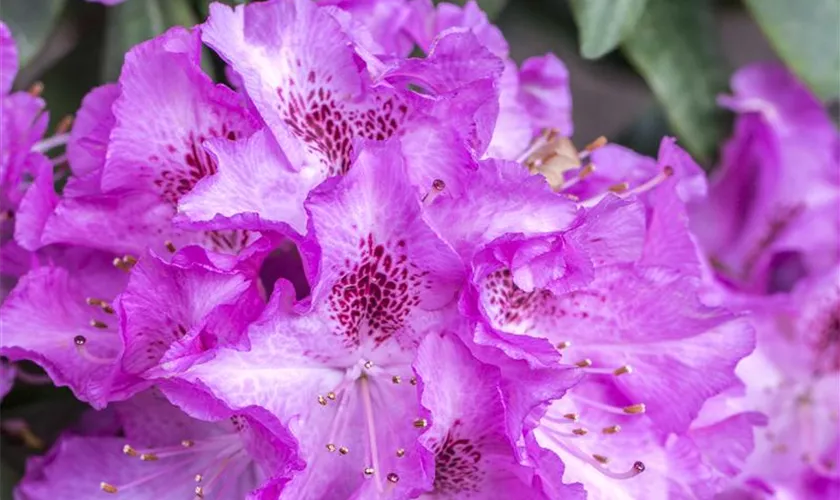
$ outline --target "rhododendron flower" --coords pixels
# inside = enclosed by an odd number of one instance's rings
[[[738,113],[734,135],[724,148],[721,167],[712,179],[708,202],[697,204],[692,213],[693,227],[721,276],[739,288],[755,293],[786,291],[804,274],[826,273],[837,260],[840,241],[840,134],[819,101],[783,67],[767,64],[746,67],[734,75],[732,83],[734,95],[721,98],[721,103]]]
[[[84,99],[71,132],[43,140],[43,103],[33,95],[9,93],[14,47],[2,26],[3,208],[15,211],[13,262],[22,276],[2,305],[0,394],[6,390],[20,360],[36,362],[53,382],[98,410],[65,432],[45,456],[31,459],[17,493],[22,498],[84,498],[113,493],[131,498],[398,499],[712,499],[719,495],[815,495],[836,486],[837,424],[832,386],[838,382],[836,240],[825,228],[836,229],[836,135],[816,102],[783,72],[765,66],[738,74],[733,97],[723,101],[739,113],[735,137],[723,154],[724,170],[708,190],[704,171],[669,137],[652,159],[600,138],[578,151],[573,145],[567,68],[551,54],[514,63],[503,35],[472,0],[463,6],[420,0],[273,0],[238,5],[212,4],[207,22],[191,29],[176,27],[129,50],[118,82],[93,89]],[[64,142],[72,174],[59,196],[53,188],[53,162],[42,153]],[[199,64],[203,42],[224,61],[233,88],[212,81]],[[738,197],[759,178],[746,211],[737,210]],[[799,158],[809,163],[807,180],[792,174]],[[795,207],[787,223],[772,222],[784,207]],[[793,466],[780,447],[807,459]],[[777,185],[765,171],[776,172],[791,183]],[[4,247],[12,234],[10,222],[3,227]]]
[[[718,281],[706,299],[750,310],[758,341],[756,351],[740,364],[737,371],[746,386],[746,393],[730,393],[712,403],[719,414],[740,410],[762,411],[768,417],[767,428],[756,433],[756,449],[745,462],[742,473],[729,486],[728,495],[739,498],[781,498],[830,497],[840,491],[840,478],[836,468],[840,455],[838,380],[840,369],[838,263],[837,231],[840,226],[840,183],[837,176],[840,135],[818,101],[783,68],[773,65],[755,65],[739,71],[733,79],[734,97],[721,98],[722,103],[739,113],[733,137],[724,149],[723,166],[711,188],[709,201],[691,205],[692,227],[696,227],[698,240],[707,252]]]
[[[288,479],[295,462],[289,460],[288,454],[294,444],[274,417],[261,408],[248,408],[234,412],[195,388],[191,388],[193,403],[179,402],[187,412],[200,407],[200,419],[192,418],[155,391],[144,392],[127,401],[114,405],[121,428],[121,436],[101,436],[67,435],[62,437],[46,457],[30,459],[27,475],[17,491],[27,498],[92,498],[107,492],[134,499],[195,497],[244,498],[276,498],[276,493]]]

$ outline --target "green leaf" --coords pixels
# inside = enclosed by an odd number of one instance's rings
[[[9,27],[17,43],[20,67],[25,66],[29,61],[42,47],[51,33],[65,6],[65,0],[3,0],[0,4],[0,17]]]
[[[126,52],[135,45],[160,34],[170,27],[178,25],[191,27],[199,22],[189,0],[128,0],[108,9],[106,27],[104,59],[102,65],[102,81],[113,81],[118,78]]]
[[[576,22],[578,26],[580,51],[585,58],[596,59],[608,53],[618,46],[621,41],[631,33],[644,12],[647,0],[571,0],[571,5]]]
[[[822,98],[836,97],[840,92],[840,55],[838,33],[840,29],[840,0],[810,0],[802,2],[791,0],[745,0],[747,7],[784,62]]]
[[[623,42],[622,47],[627,57],[645,79],[662,105],[670,124],[688,150],[701,162],[708,163],[713,157],[720,141],[726,133],[726,115],[716,104],[716,96],[727,88],[727,70],[718,46],[712,9],[708,0],[695,0],[688,2],[668,0],[648,0],[648,4],[633,33]]]

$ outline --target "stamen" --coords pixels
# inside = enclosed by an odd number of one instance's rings
[[[318,401],[320,405],[325,406],[327,405],[327,401],[323,396],[319,395],[318,397]]]
[[[632,373],[632,367],[628,365],[624,365],[614,370],[614,375],[619,376]]]
[[[107,324],[103,322],[98,320],[93,319],[90,321],[90,325],[95,328],[100,329],[107,329],[108,325]]]
[[[343,446],[338,449],[338,450],[341,455],[346,455],[349,453],[349,449],[346,447]]]
[[[584,151],[590,153],[595,150],[600,148],[607,144],[608,140],[605,136],[600,136],[585,146]]]
[[[377,489],[380,493],[384,490],[379,475],[376,471],[380,470],[380,466],[376,433],[376,429],[370,391],[369,382],[364,373],[359,379],[361,396],[366,418],[369,443],[369,449],[371,456],[370,462],[374,470],[374,478],[376,482]]]
[[[413,426],[416,428],[423,428],[427,427],[428,423],[426,419],[422,418],[418,418],[413,421]]]
[[[399,480],[399,476],[395,473],[392,472],[387,475],[387,480],[392,483],[397,483]]]
[[[373,468],[369,467],[366,467],[364,470],[364,475],[367,477],[369,477],[373,476],[374,472],[375,472]]]
[[[627,414],[640,414],[645,413],[646,409],[645,405],[641,403],[638,404],[630,405],[623,408],[623,412]]]
[[[611,192],[616,193],[622,193],[628,190],[630,185],[626,182],[622,182],[610,186],[606,189]]]
[[[374,365],[372,361],[368,360],[363,365],[365,369],[370,370]]]
[[[652,178],[640,185],[622,194],[623,197],[641,193],[648,191],[669,178],[674,174],[673,168],[669,166],[665,166],[661,172]]]
[[[38,81],[31,85],[27,92],[34,97],[39,97],[43,92],[44,88],[44,84],[42,82]]]
[[[609,458],[605,456],[597,454],[592,454],[593,458],[600,463],[605,465],[609,463]]]
[[[114,310],[112,306],[105,300],[96,298],[88,297],[85,302],[90,306],[98,307],[107,314],[114,314]]]
[[[615,434],[619,432],[620,432],[621,428],[618,424],[607,427],[606,427],[601,431],[605,434]]]
[[[118,257],[113,260],[113,266],[125,272],[130,272],[133,267],[136,263],[137,259],[132,256],[127,255],[122,257]]]
[[[156,461],[160,458],[154,453],[142,453],[139,457],[141,461]]]
[[[577,428],[572,430],[573,434],[580,436],[583,436],[587,434],[589,432],[584,428]]]
[[[105,482],[101,482],[100,485],[100,489],[104,492],[112,494],[116,494],[118,491],[117,487],[111,484]]]
[[[327,394],[327,398],[334,401],[336,400],[336,395],[334,392],[330,392]]]
[[[421,200],[424,205],[428,205],[432,203],[437,196],[445,189],[445,184],[443,180],[439,179],[435,179],[432,183],[431,190],[423,196]]]
[[[43,449],[45,445],[44,441],[33,432],[25,420],[17,418],[8,418],[3,420],[1,426],[4,431],[17,437],[22,441],[25,447],[34,450],[39,450]]]
[[[172,241],[167,240],[164,243],[165,248],[171,253],[176,253],[177,249],[177,248]]]
[[[583,360],[576,362],[575,365],[581,368],[587,368],[591,366],[592,366],[592,361],[589,359],[583,359]]]
[[[127,444],[123,446],[123,453],[127,455],[127,456],[134,457],[138,456],[138,452],[131,446]]]
[[[204,498],[203,489],[201,486],[196,486],[194,492],[195,492],[195,496],[200,499],[203,498]]]
[[[592,466],[601,473],[608,477],[621,480],[625,479],[629,479],[638,475],[645,471],[645,466],[643,462],[639,461],[634,462],[630,470],[623,472],[615,472],[605,467],[603,462],[599,459],[608,459],[607,457],[599,455],[594,455],[591,457],[583,453],[574,446],[567,445],[564,441],[559,439],[552,433],[546,433],[544,434],[557,445],[572,455],[584,462]]]
[[[415,377],[411,377],[409,382],[412,386],[416,386],[417,384],[417,379]]]
[[[335,444],[329,443],[326,445],[326,449],[330,452],[335,452],[337,448]]]
[[[57,135],[64,134],[69,132],[74,120],[74,118],[72,114],[63,117],[56,127],[54,134]]]
[[[558,343],[556,347],[558,350],[562,350],[567,348],[571,346],[571,342],[569,341],[564,341],[559,343]]]
[[[576,422],[579,420],[579,414],[577,413],[567,413],[562,416],[566,419]]]
[[[45,139],[44,139],[33,145],[32,150],[42,153],[45,153],[57,147],[64,146],[67,142],[69,138],[69,134],[65,133],[61,133]]]
[[[586,369],[582,370],[588,374],[607,375],[620,376],[626,374],[632,373],[632,367],[628,365],[625,365],[615,369],[597,368],[593,368],[583,367]]]
[[[201,474],[196,474],[194,479],[196,480],[194,481],[198,483],[202,481],[203,477]]]
[[[91,353],[86,347],[87,339],[82,335],[78,335],[74,337],[74,342],[76,349],[80,356],[84,358],[88,361],[97,364],[113,364],[117,359],[105,358]]]
[[[604,404],[576,394],[568,394],[574,399],[594,408],[596,408],[609,413],[616,414],[640,414],[645,412],[646,408],[644,403],[639,403],[619,408],[614,406]]]
[[[397,458],[401,458],[405,456],[405,451],[403,448],[399,448],[396,453]]]
[[[395,384],[400,384],[401,382],[401,377],[397,375],[394,375],[392,378],[392,382]]]
[[[188,448],[192,447],[194,444],[195,443],[191,440],[182,440],[181,442],[181,446]]]

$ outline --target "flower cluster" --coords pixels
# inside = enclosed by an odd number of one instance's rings
[[[839,489],[840,277],[838,133],[820,105],[783,68],[755,65],[738,73],[724,105],[738,113],[735,134],[723,151],[722,166],[707,187],[705,173],[668,137],[654,160],[599,138],[579,151],[572,144],[571,101],[565,65],[551,54],[513,63],[505,39],[474,3],[433,5],[430,0],[274,0],[235,7],[213,3],[207,22],[191,29],[175,28],[128,51],[118,82],[91,90],[71,126],[46,139],[46,114],[36,91],[11,93],[16,48],[5,26],[0,30],[2,69],[3,337],[3,393],[13,384],[17,361],[31,361],[93,408],[81,423],[63,434],[46,455],[31,459],[17,493],[27,499],[123,497],[134,498],[374,499],[427,498],[627,499],[809,497]],[[226,62],[229,86],[215,82],[201,70],[202,43]],[[59,196],[54,189],[54,166],[66,162],[73,172]],[[66,144],[66,157],[50,153]]]

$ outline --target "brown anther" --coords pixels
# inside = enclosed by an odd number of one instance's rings
[[[37,97],[41,95],[44,89],[44,85],[42,82],[38,81],[38,82],[33,83],[30,87],[27,92],[33,97]]]
[[[674,170],[673,167],[669,166],[665,166],[663,169],[663,175],[667,176],[665,177],[670,177],[674,174]]]
[[[401,382],[401,377],[397,375],[394,375],[392,378],[392,382],[395,384],[400,384]]]
[[[606,427],[601,430],[605,434],[615,434],[619,432],[620,432],[621,428],[619,425],[611,425],[613,426]]]
[[[196,486],[194,492],[195,492],[195,496],[199,498],[204,498],[204,494],[203,489],[201,486]]]
[[[622,409],[624,413],[629,414],[640,414],[645,413],[646,409],[645,404],[640,403],[636,404],[627,406]]]
[[[135,457],[138,455],[138,452],[131,446],[127,444],[123,446],[123,453],[128,456]]]
[[[596,454],[592,454],[593,458],[600,463],[605,465],[609,463],[609,458],[605,456]]]
[[[98,320],[93,319],[90,321],[90,325],[95,328],[101,329],[105,329],[109,328],[107,324],[103,322]]]
[[[432,188],[437,191],[443,191],[445,188],[445,183],[443,180],[439,179],[435,179],[432,184]]]
[[[139,455],[141,456],[139,457],[141,461],[156,461],[159,459],[157,455],[153,453],[144,453]]]
[[[193,446],[194,444],[195,443],[191,440],[182,440],[181,442],[181,446],[187,448],[189,448]]]
[[[104,492],[108,493],[113,494],[117,493],[118,491],[117,487],[111,484],[105,482],[101,482],[100,485],[100,489]]]
[[[417,419],[413,421],[413,426],[417,428],[423,428],[427,427],[428,423],[426,419],[422,418]]]
[[[371,467],[366,467],[364,470],[364,475],[368,477],[372,476],[374,473],[375,472],[373,468]]]
[[[86,300],[87,305],[92,306],[100,307],[107,304],[107,302],[101,299],[91,297],[87,297]]]
[[[584,428],[577,428],[572,430],[573,434],[580,436],[583,436],[587,434],[589,432]]]
[[[202,481],[203,477],[201,474],[196,474],[194,478],[194,479],[196,483],[200,483]]]
[[[375,364],[371,361],[369,360],[364,363],[364,368],[370,370],[374,365]]]
[[[568,413],[563,415],[564,418],[573,421],[577,422],[579,419],[579,414],[575,413]]]
[[[85,337],[81,335],[78,335],[74,337],[74,341],[75,345],[80,346],[82,346],[86,344],[86,337]]]
[[[605,136],[600,136],[593,141],[586,145],[584,149],[590,152],[595,150],[606,145],[608,141]]]
[[[584,179],[593,173],[596,169],[594,164],[590,163],[582,167],[578,174],[578,178],[583,179]]]
[[[409,382],[412,386],[416,386],[417,384],[417,379],[415,377],[411,377]]]
[[[56,135],[65,133],[69,131],[73,123],[74,118],[73,115],[65,115],[60,121],[57,125],[55,131]]]
[[[583,359],[583,360],[576,362],[575,365],[581,368],[586,368],[591,367],[593,363],[590,359]]]
[[[395,473],[392,472],[387,475],[387,480],[392,483],[397,483],[399,480],[399,476]]]
[[[571,342],[569,341],[564,341],[557,344],[556,347],[558,350],[562,350],[567,348],[571,346]]]
[[[330,443],[326,445],[326,449],[330,452],[335,452],[337,448],[334,444]]]
[[[608,187],[608,191],[615,193],[621,193],[628,190],[630,185],[626,182],[621,182]]]
[[[327,394],[327,398],[330,400],[336,400],[336,395],[334,392],[330,392]]]
[[[401,448],[399,448],[396,452],[396,456],[399,458],[401,458],[405,456],[405,449]]]
[[[320,405],[325,406],[327,405],[327,401],[323,396],[319,395],[318,397],[318,401]]]
[[[113,266],[125,272],[130,272],[133,267],[137,262],[137,258],[127,255],[122,257],[118,257],[113,260]]]
[[[166,240],[164,244],[165,248],[171,253],[176,253],[177,249],[173,242]]]
[[[346,447],[343,446],[338,449],[338,450],[341,455],[346,455],[349,453],[349,449]]]
[[[101,309],[104,313],[109,314],[113,314],[116,312],[115,311],[112,306],[111,306],[107,304],[101,306]]]
[[[615,376],[619,376],[632,373],[633,370],[631,366],[627,365],[624,365],[614,370],[613,373]]]

